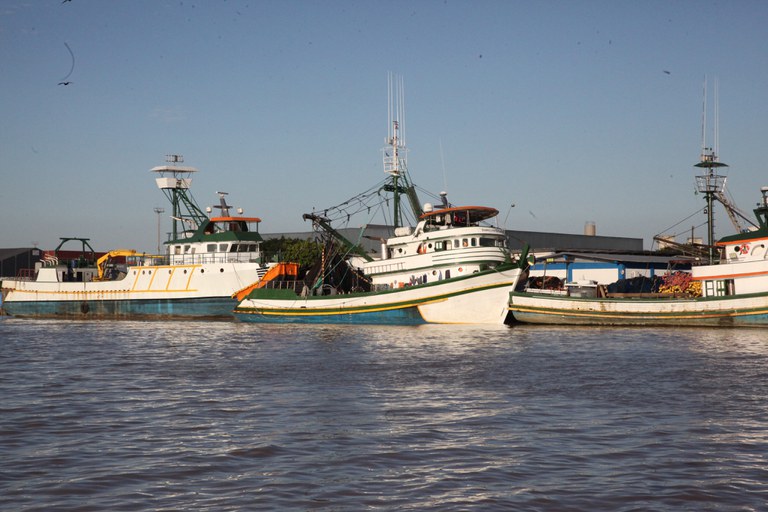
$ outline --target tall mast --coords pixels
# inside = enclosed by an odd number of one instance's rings
[[[407,150],[405,144],[405,134],[404,85],[402,76],[390,74],[388,78],[388,135],[386,139],[386,145],[383,151],[384,172],[390,175],[391,181],[382,188],[393,193],[393,220],[394,228],[400,227],[404,221],[402,212],[401,195],[405,193],[410,202],[411,207],[417,217],[422,213],[414,187],[409,181],[407,169]]]
[[[156,180],[157,185],[163,192],[171,203],[172,207],[172,240],[178,240],[188,229],[184,227],[184,223],[190,224],[190,228],[196,229],[207,220],[206,216],[195,202],[189,191],[192,181],[191,174],[198,172],[196,168],[179,165],[183,162],[183,155],[166,155],[167,165],[154,167],[150,170],[160,175]]]
[[[717,151],[719,142],[718,126],[714,127],[714,142],[713,147],[708,147],[706,141],[706,116],[707,104],[706,81],[705,77],[702,122],[702,147],[700,161],[693,166],[707,171],[702,174],[696,176],[697,188],[700,193],[704,194],[706,203],[707,225],[708,236],[707,240],[708,246],[709,264],[714,264],[714,219],[713,212],[714,200],[723,192],[726,182],[726,176],[719,174],[719,170],[729,166],[719,161]],[[718,124],[718,99],[715,97],[715,124]],[[717,97],[717,81],[715,87],[715,93]]]

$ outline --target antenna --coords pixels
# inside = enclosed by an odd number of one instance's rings
[[[714,86],[714,128],[713,126],[714,135],[713,148],[716,156],[720,154],[719,149],[719,81],[718,77],[715,77]]]
[[[384,172],[388,173],[394,176],[400,175],[407,167],[407,151],[405,145],[405,118],[404,95],[404,84],[402,76],[396,75],[390,73],[388,77],[388,135],[386,141],[387,146],[384,150]]]
[[[705,74],[703,85],[702,113],[702,121],[701,119],[702,126],[701,131],[702,129],[702,141],[701,152],[702,158],[705,153],[707,148],[706,141],[706,135],[707,113],[707,78]]]
[[[220,198],[220,204],[212,206],[221,210],[221,216],[226,217],[230,216],[229,208],[230,210],[231,206],[227,204],[225,196],[228,195],[228,192],[217,191],[217,195],[218,193]]]

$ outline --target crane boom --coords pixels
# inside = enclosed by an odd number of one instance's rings
[[[748,231],[752,228],[757,228],[757,226],[751,218],[741,211],[730,201],[728,199],[722,191],[714,193],[715,199],[723,205],[735,229],[740,233]],[[745,228],[742,224],[741,220],[746,221],[750,226]]]

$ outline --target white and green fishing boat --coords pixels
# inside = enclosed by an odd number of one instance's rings
[[[285,272],[271,276],[238,294],[241,300],[234,312],[244,322],[397,324],[446,323],[503,324],[508,314],[507,307],[509,292],[514,289],[524,271],[511,256],[504,229],[487,223],[498,215],[497,209],[480,206],[456,206],[449,204],[444,193],[440,205],[426,204],[421,207],[407,171],[404,143],[400,135],[401,125],[398,118],[393,116],[384,159],[386,178],[382,184],[370,190],[370,196],[378,198],[385,195],[393,208],[393,231],[390,236],[379,238],[380,248],[376,256],[365,250],[359,241],[352,241],[341,235],[325,214],[332,210],[349,219],[344,213],[350,209],[368,212],[358,197],[344,202],[339,208],[304,215],[323,236],[323,252],[317,265],[303,276],[299,276],[296,266],[285,266]],[[406,225],[402,198],[408,201],[416,225]]]
[[[517,322],[543,324],[581,325],[738,326],[768,326],[768,187],[762,187],[762,198],[754,212],[757,222],[749,229],[712,243],[712,214],[713,200],[724,182],[715,169],[723,166],[712,153],[705,156],[697,166],[706,168],[710,171],[699,178],[700,190],[706,194],[710,242],[708,262],[692,267],[690,276],[695,294],[658,293],[616,294],[606,293],[603,288],[592,283],[570,283],[561,291],[527,289],[510,293],[509,309]]]
[[[129,249],[117,249],[98,256],[85,238],[66,238],[55,250],[47,252],[34,269],[24,269],[17,277],[1,280],[2,306],[8,314],[20,317],[88,318],[110,319],[121,318],[141,318],[232,319],[236,301],[232,296],[236,291],[259,280],[270,268],[261,249],[263,240],[257,229],[261,219],[231,212],[224,192],[219,192],[218,216],[209,216],[198,206],[190,192],[192,176],[198,169],[181,165],[182,159],[177,155],[170,155],[168,164],[150,169],[157,174],[156,183],[170,201],[173,224],[171,237],[165,244],[165,254],[147,254]],[[82,242],[82,252],[62,251],[62,244],[73,240]]]

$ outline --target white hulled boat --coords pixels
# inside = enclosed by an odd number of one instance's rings
[[[762,187],[762,200],[754,210],[757,223],[756,228],[720,239],[715,245],[710,242],[710,257],[708,263],[692,267],[690,277],[695,293],[682,295],[674,293],[611,294],[589,283],[573,283],[561,292],[529,289],[511,292],[509,309],[516,321],[527,323],[579,325],[665,325],[688,326],[768,326],[768,187]],[[720,186],[716,168],[722,166],[713,155],[696,166],[709,168],[709,173],[701,177],[702,190],[707,195],[710,232],[711,233],[712,199]],[[719,251],[719,259],[713,256],[715,250]]]
[[[516,287],[523,271],[512,259],[504,230],[484,223],[498,215],[497,209],[479,206],[452,206],[444,196],[440,206],[425,205],[421,208],[408,175],[398,119],[393,119],[384,162],[388,178],[382,186],[374,191],[374,195],[392,194],[394,236],[380,239],[381,247],[378,257],[373,257],[358,244],[347,239],[331,226],[328,218],[314,213],[303,216],[327,234],[320,264],[299,279],[297,265],[286,265],[282,274],[277,272],[238,294],[241,301],[234,312],[241,321],[257,322],[355,323],[384,324],[455,323],[483,323],[502,324],[506,321],[508,293]],[[415,227],[401,225],[400,196],[407,198],[416,214]],[[357,204],[351,200],[342,205]]]
[[[178,155],[172,155],[168,164],[150,170],[158,175],[156,183],[170,201],[172,207],[173,229],[171,239],[165,243],[166,255],[150,255],[123,249],[111,251],[98,258],[86,239],[74,239],[83,242],[83,250],[74,257],[62,258],[61,246],[45,255],[35,268],[24,271],[15,279],[3,279],[1,284],[4,310],[9,314],[22,317],[133,318],[213,318],[232,319],[232,311],[236,303],[231,294],[251,283],[258,281],[269,269],[261,249],[262,238],[258,231],[259,218],[231,214],[224,193],[220,192],[219,216],[208,217],[197,205],[189,190],[195,168],[178,165],[182,160]]]

